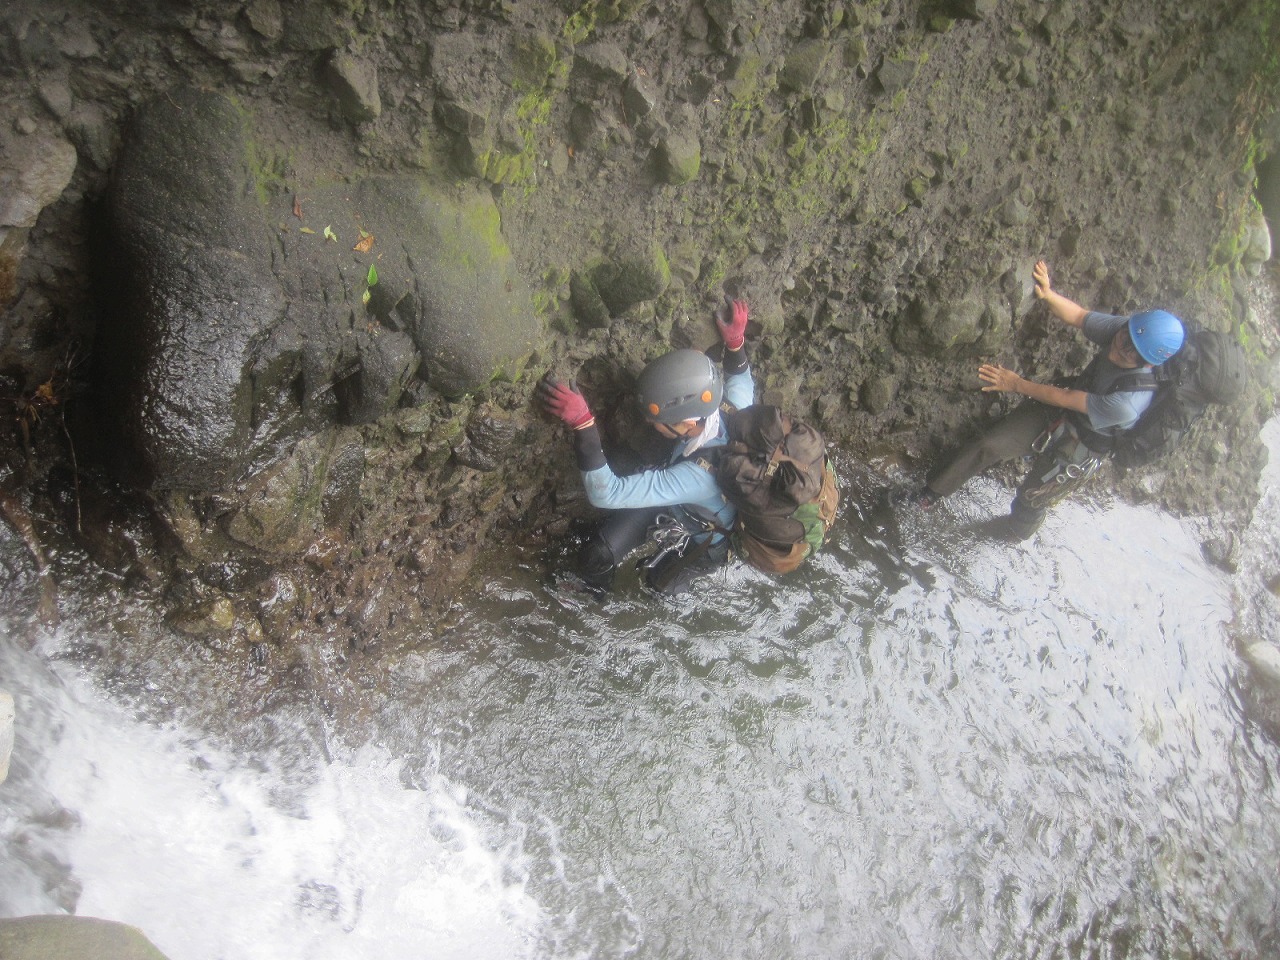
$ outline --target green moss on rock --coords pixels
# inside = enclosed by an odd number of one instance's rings
[[[670,184],[679,185],[689,183],[697,178],[701,167],[701,146],[695,134],[689,133],[671,133],[662,145],[661,156],[661,168],[664,179]]]

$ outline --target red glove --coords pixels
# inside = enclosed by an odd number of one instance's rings
[[[573,383],[564,384],[547,375],[539,383],[537,389],[539,399],[545,412],[563,422],[576,431],[594,425],[595,419],[589,408],[585,399]]]
[[[745,340],[745,332],[748,321],[748,307],[746,302],[742,300],[733,300],[720,309],[716,315],[716,323],[721,337],[727,349],[731,351],[737,351],[743,347]]]

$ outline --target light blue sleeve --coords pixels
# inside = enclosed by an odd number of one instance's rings
[[[1154,394],[1149,392],[1119,392],[1108,394],[1087,394],[1087,411],[1091,427],[1096,431],[1123,430],[1133,426],[1150,404]]]
[[[593,506],[604,509],[617,509],[668,506],[717,500],[724,502],[713,474],[693,461],[685,461],[661,469],[651,470],[632,476],[618,477],[607,465],[582,473],[585,491],[589,501]]]
[[[749,365],[745,372],[729,375],[725,380],[724,395],[726,400],[737,409],[742,409],[755,403],[754,382]]]
[[[1088,339],[1096,344],[1104,346],[1109,344],[1120,329],[1127,326],[1128,318],[1124,316],[1112,315],[1090,310],[1085,316],[1081,330]]]

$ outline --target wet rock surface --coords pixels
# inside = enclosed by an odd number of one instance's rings
[[[1223,565],[1256,497],[1260,424],[1274,413],[1276,325],[1250,310],[1249,283],[1270,282],[1250,162],[1276,145],[1275,80],[1265,65],[1276,27],[1264,10],[1151,3],[884,3],[630,2],[357,4],[212,1],[181,9],[16,1],[0,13],[0,177],[19,186],[0,220],[0,386],[14,411],[1,480],[26,511],[54,518],[39,535],[161,597],[203,639],[291,670],[298,636],[356,638],[353,652],[430,630],[484,548],[544,544],[584,511],[564,437],[528,407],[533,382],[547,366],[580,380],[613,443],[624,440],[633,376],[664,348],[713,344],[712,311],[727,292],[752,302],[749,339],[764,397],[812,418],[849,454],[921,468],[975,422],[1006,407],[978,390],[975,363],[989,357],[1040,380],[1079,370],[1090,353],[1030,297],[1030,264],[1047,257],[1059,291],[1114,313],[1158,305],[1239,336],[1256,363],[1252,392],[1237,406],[1217,410],[1170,460],[1112,481],[1129,496],[1211,518]]]
[[[210,491],[240,478],[271,448],[337,423],[364,424],[393,411],[414,375],[438,392],[454,397],[482,388],[500,372],[512,376],[538,336],[527,291],[501,235],[499,214],[487,192],[410,178],[369,178],[339,185],[308,184],[265,198],[247,121],[225,96],[186,90],[144,104],[129,132],[109,194],[111,271],[121,279],[104,303],[112,335],[99,349],[99,372],[123,407],[116,414],[126,450],[151,487]]]
[[[164,955],[135,927],[120,923],[88,917],[62,916],[32,916],[0,920],[0,948],[8,960],[43,960],[52,956],[68,960],[88,960],[92,958],[111,958],[115,960],[165,960]]]

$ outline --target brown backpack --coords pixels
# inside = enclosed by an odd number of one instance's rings
[[[755,405],[724,414],[729,443],[715,450],[714,471],[721,490],[738,511],[731,542],[740,555],[753,566],[767,573],[784,573],[796,569],[805,558],[820,549],[835,518],[838,502],[838,485],[821,433],[801,420],[790,417],[775,406]]]

